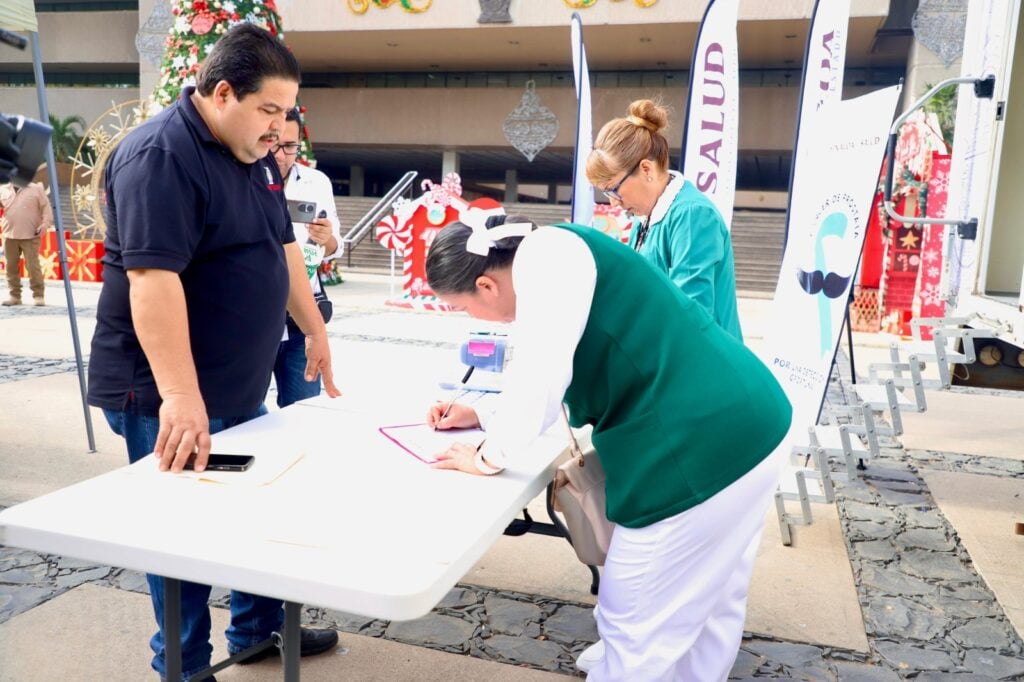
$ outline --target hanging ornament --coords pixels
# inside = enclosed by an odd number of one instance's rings
[[[518,105],[504,121],[503,130],[506,138],[513,147],[519,151],[531,162],[539,152],[548,146],[557,136],[559,125],[556,115],[541,103],[535,89],[535,81],[529,80],[526,84],[526,89]]]
[[[967,15],[967,0],[921,0],[912,18],[912,27],[915,37],[921,44],[941,58],[944,64],[948,69],[962,54]]]
[[[511,0],[480,0],[481,13],[477,23],[512,23],[512,18],[509,11]]]
[[[174,23],[174,19],[171,13],[168,0],[155,0],[153,10],[137,33],[135,39],[135,45],[140,55],[152,65],[159,66],[164,54],[165,43],[169,32]]]

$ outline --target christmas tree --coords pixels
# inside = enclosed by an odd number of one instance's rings
[[[280,18],[275,0],[171,0],[171,12],[175,20],[166,40],[166,51],[160,71],[160,77],[152,95],[153,101],[160,109],[177,100],[183,87],[194,84],[201,63],[224,33],[237,24],[247,22],[264,29],[283,41]],[[305,121],[305,107],[300,107],[302,147],[296,161],[309,165],[315,165]]]

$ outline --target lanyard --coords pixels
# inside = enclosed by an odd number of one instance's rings
[[[639,252],[646,238],[650,224],[650,216],[647,216],[643,224],[638,229],[637,237],[634,248],[638,252]]]

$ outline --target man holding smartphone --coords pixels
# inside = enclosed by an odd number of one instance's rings
[[[321,373],[328,394],[336,397],[325,325],[306,284],[306,270],[289,221],[278,169],[267,153],[279,140],[287,111],[295,106],[300,76],[298,63],[284,43],[252,24],[242,23],[226,32],[200,68],[196,86],[184,87],[179,100],[128,134],[109,158],[105,173],[106,223],[104,274],[89,365],[88,403],[101,408],[113,431],[125,438],[130,462],[154,453],[162,471],[181,472],[191,458],[197,471],[205,469],[211,446],[210,435],[267,413],[263,402],[287,309],[307,335],[305,372],[310,379]],[[210,586],[181,582],[181,649],[185,679],[210,666]],[[226,632],[229,652],[237,653],[269,638],[284,623],[281,600],[232,591],[231,624]],[[164,579],[149,574],[148,581],[159,630],[151,639],[153,669],[165,676]],[[305,655],[333,650],[338,638],[334,630],[301,630],[301,653]],[[245,525],[245,509],[224,509]]]
[[[291,214],[296,242],[302,250],[307,273],[314,296],[319,299],[327,299],[317,275],[321,262],[341,257],[343,246],[337,236],[340,224],[335,205],[331,181],[323,172],[296,162],[297,155],[301,148],[301,123],[299,111],[294,108],[287,112],[284,125],[277,143],[271,150],[284,182],[284,193],[290,204],[305,211],[311,206],[316,217],[310,220],[300,212]],[[309,381],[305,375],[305,335],[292,318],[288,316],[278,351],[273,373],[277,388],[277,403],[280,408],[298,401],[319,395],[321,389],[319,377]],[[327,309],[328,301],[321,310]]]

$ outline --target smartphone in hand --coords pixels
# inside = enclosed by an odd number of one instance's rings
[[[239,472],[244,471],[250,468],[254,461],[254,456],[248,455],[226,454],[219,454],[211,453],[208,457],[206,471],[235,471]],[[183,468],[186,470],[193,470],[193,459],[190,459]]]
[[[315,219],[317,208],[316,202],[304,200],[298,200],[288,199],[287,204],[289,216],[292,222],[303,223],[310,223]]]

